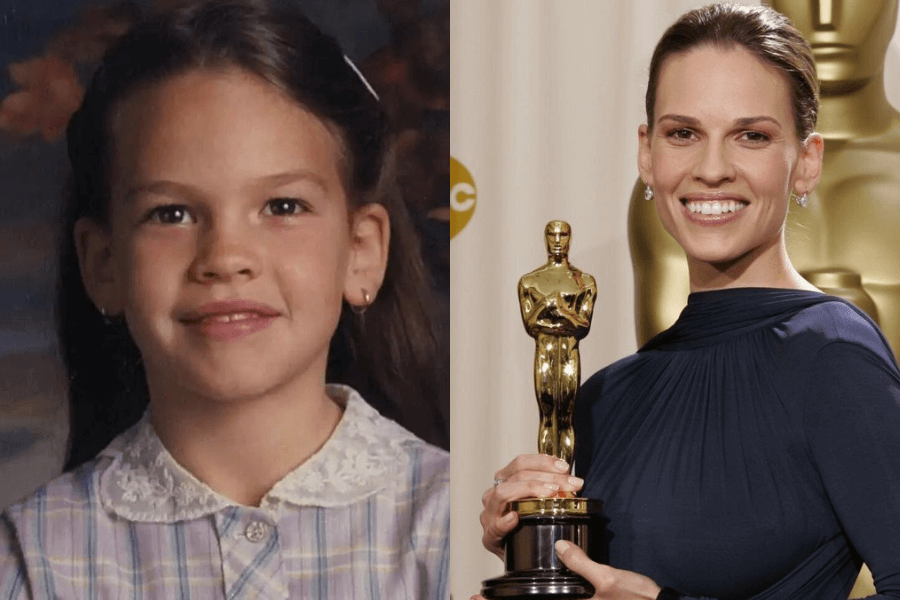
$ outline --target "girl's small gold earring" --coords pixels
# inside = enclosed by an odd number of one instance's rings
[[[360,305],[350,305],[351,309],[354,313],[358,315],[362,315],[367,309],[371,305],[373,298],[368,291],[363,288],[361,291],[364,299],[364,303]]]
[[[113,322],[113,318],[109,317],[107,312],[105,308],[101,307],[99,307],[99,311],[101,315],[104,325],[111,325]]]

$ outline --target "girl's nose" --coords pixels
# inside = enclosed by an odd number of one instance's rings
[[[199,237],[196,257],[191,266],[189,275],[193,280],[202,283],[232,282],[236,277],[251,280],[259,276],[261,268],[261,259],[252,235],[246,235],[237,224],[226,227],[223,223],[211,226]]]

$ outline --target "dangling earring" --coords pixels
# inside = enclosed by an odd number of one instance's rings
[[[649,185],[645,184],[644,198],[646,201],[650,201],[654,198],[654,193],[652,187]]]
[[[356,314],[360,315],[364,314],[367,309],[372,303],[373,299],[369,292],[363,288],[361,289],[363,296],[365,302],[361,305],[350,305],[351,310]]]
[[[807,193],[804,193],[799,196],[795,196],[796,201],[798,205],[804,208],[808,207],[809,199]]]

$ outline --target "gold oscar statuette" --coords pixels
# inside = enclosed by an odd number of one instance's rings
[[[564,459],[571,467],[575,441],[572,419],[580,380],[580,359],[578,343],[588,334],[597,290],[594,278],[571,265],[568,260],[571,229],[568,223],[556,220],[547,224],[544,232],[548,259],[546,264],[522,277],[517,288],[522,318],[526,331],[535,341],[534,382],[540,417],[538,436],[538,452]],[[590,598],[595,590],[585,579],[565,568],[555,554],[554,543],[561,538],[578,544],[595,560],[603,562],[602,533],[599,518],[602,503],[598,500],[576,497],[571,493],[561,493],[554,497],[525,499],[511,502],[508,509],[519,514],[519,525],[504,540],[506,574],[483,582],[482,594],[487,598]]]

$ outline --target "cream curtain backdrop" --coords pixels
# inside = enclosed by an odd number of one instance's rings
[[[633,283],[626,228],[627,204],[636,177],[637,126],[644,121],[643,103],[647,70],[653,46],[666,27],[683,11],[705,3],[689,0],[453,0],[451,18],[451,155],[468,169],[478,192],[472,220],[451,240],[451,277],[452,457],[451,594],[459,600],[479,591],[481,580],[502,573],[502,563],[482,548],[479,516],[482,492],[491,485],[493,473],[520,452],[535,452],[538,416],[532,381],[533,343],[522,327],[516,296],[517,278],[544,263],[543,226],[551,219],[565,219],[573,226],[571,263],[597,278],[598,294],[591,333],[582,344],[582,378],[636,349],[633,308]],[[886,83],[893,106],[900,106],[900,46],[896,35],[887,58]]]

